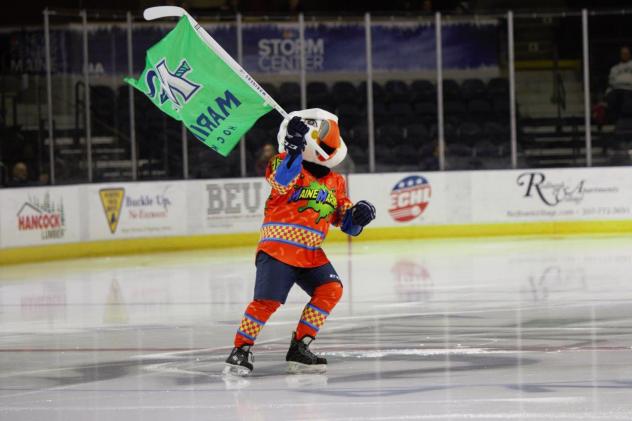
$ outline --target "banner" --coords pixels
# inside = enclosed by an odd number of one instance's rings
[[[187,229],[186,184],[178,181],[178,183],[130,183],[106,185],[93,185],[87,187],[87,201],[88,235],[90,240],[98,240],[131,237],[142,237],[180,235],[186,235]]]
[[[5,190],[0,194],[0,234],[2,247],[13,247],[29,245],[45,245],[59,243],[76,242],[80,241],[79,194],[77,187],[72,186],[57,188],[29,188]]]
[[[436,63],[434,26],[426,22],[373,22],[372,27],[373,57],[374,71],[435,71]],[[365,40],[365,28],[363,22],[344,23],[336,22],[306,23],[305,31],[306,45],[306,68],[309,73],[344,72],[366,73]],[[298,23],[249,23],[243,25],[243,66],[249,73],[283,74],[297,74],[300,68],[300,56]],[[482,68],[498,68],[499,27],[497,20],[479,20],[471,23],[462,21],[444,23],[442,27],[444,70],[475,71]],[[92,75],[127,75],[127,30],[124,24],[101,25],[88,24],[89,70]],[[40,30],[13,30],[0,31],[0,49],[9,53],[0,59],[7,73],[18,74],[24,73],[45,74],[44,33]],[[51,57],[53,74],[83,74],[82,25],[70,25],[62,28],[53,26],[51,30]],[[135,25],[133,31],[134,73],[143,72],[144,52],[166,35],[173,25],[152,23]],[[210,35],[233,57],[237,57],[237,36],[235,23],[203,24]]]
[[[583,220],[607,220],[632,218],[632,180],[629,170],[622,168],[602,168],[594,170],[572,169],[539,169],[502,172],[500,177],[497,172],[471,172],[472,182],[471,201],[472,221],[481,223]]]
[[[0,190],[0,244],[3,248],[113,239],[237,233],[257,233],[261,225],[270,188],[264,177],[163,182],[143,182]],[[351,201],[368,200],[376,206],[377,216],[369,227],[396,227],[540,222],[632,220],[632,176],[629,169],[621,168],[542,169],[487,171],[423,172],[371,174],[351,174],[346,178]]]
[[[202,226],[201,231],[208,234],[219,233],[244,232],[258,232],[263,220],[265,203],[270,193],[270,185],[262,178],[250,178],[226,180],[211,180],[201,183],[198,188],[202,190],[197,197],[205,199],[197,202],[201,204]]]

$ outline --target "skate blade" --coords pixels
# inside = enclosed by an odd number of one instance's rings
[[[252,371],[247,368],[242,366],[238,366],[229,364],[226,364],[222,372],[223,375],[228,376],[235,376],[242,377],[249,376],[251,372]]]
[[[327,369],[327,364],[317,364],[311,365],[290,361],[288,363],[288,374],[319,374],[326,373]]]

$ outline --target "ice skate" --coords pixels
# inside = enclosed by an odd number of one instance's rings
[[[314,340],[314,338],[310,336],[304,336],[300,341],[296,340],[295,331],[292,336],[290,347],[286,356],[286,360],[288,363],[288,373],[293,374],[312,373],[325,373],[327,369],[327,359],[318,356],[309,350],[309,346]]]
[[[223,375],[245,376],[249,375],[253,369],[254,358],[249,345],[244,345],[240,348],[234,347],[225,363],[227,363],[223,371]]]

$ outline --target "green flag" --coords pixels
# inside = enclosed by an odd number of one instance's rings
[[[148,96],[157,107],[170,116],[182,122],[200,140],[223,156],[227,156],[237,144],[239,140],[254,124],[262,116],[273,108],[208,46],[202,40],[184,15],[175,28],[171,31],[159,42],[147,51],[145,69],[138,80],[128,78],[124,80]]]

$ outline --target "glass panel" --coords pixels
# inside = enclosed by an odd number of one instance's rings
[[[444,123],[446,170],[466,170],[511,168],[509,89],[507,59],[507,23],[505,18],[479,16],[475,19],[461,16],[444,16],[442,27]]]
[[[589,17],[589,26],[590,76],[592,108],[592,166],[621,165],[632,165],[631,155],[632,145],[632,61],[630,61],[630,52],[632,36],[632,28],[629,24],[631,14],[625,13],[614,15],[594,15]]]
[[[516,17],[514,26],[515,40],[516,75],[516,96],[518,107],[518,143],[524,159],[521,166],[532,168],[585,166],[584,107],[582,65],[582,36],[581,17],[577,15],[561,17]]]
[[[7,186],[19,187],[23,186],[48,184],[50,179],[47,122],[46,69],[43,24],[37,27],[21,28],[17,27],[0,34],[0,76],[0,187]]]
[[[296,16],[261,21],[261,18],[244,17],[243,32],[243,66],[280,105],[288,112],[301,109],[299,28]],[[277,111],[272,111],[260,118],[254,126],[247,134],[245,139],[247,155],[246,168],[248,176],[261,176],[265,174],[266,166],[270,158],[276,154],[278,149],[277,134],[282,118]]]
[[[123,80],[128,74],[127,27],[123,17],[117,16],[116,23],[112,23],[112,18],[96,18],[89,16],[88,48],[90,83],[91,136],[92,142],[93,182],[102,182],[132,180],[130,124],[129,91]]]
[[[368,172],[369,168],[367,120],[366,109],[366,80],[365,29],[363,16],[346,17],[344,23],[337,21],[335,17],[308,17],[306,21],[307,108],[320,108],[333,112],[338,116],[341,135],[348,147],[347,158],[335,169],[341,173]]]
[[[81,17],[77,14],[66,16],[55,14],[50,17],[51,27],[52,94],[55,167],[55,178],[56,184],[68,184],[88,182],[87,148],[86,135],[87,112],[86,105],[86,88],[83,75],[84,58],[83,51],[83,30]]]
[[[432,17],[422,17],[418,19],[402,18],[395,19],[374,17],[372,21],[373,73],[374,82],[373,88],[375,132],[376,172],[428,170],[438,170],[437,117],[436,92],[436,44],[434,20]],[[361,89],[365,89],[366,84],[362,84]]]

